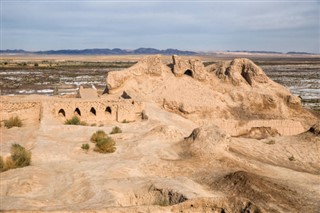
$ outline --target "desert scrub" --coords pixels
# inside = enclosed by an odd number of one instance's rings
[[[16,127],[20,127],[22,126],[22,122],[20,118],[17,116],[13,117],[12,117],[7,120],[4,120],[4,126],[8,128]]]
[[[295,161],[295,157],[293,155],[287,158],[290,160],[291,161]]]
[[[111,134],[115,134],[122,133],[121,127],[120,129],[118,126],[115,126],[110,133]]]
[[[102,153],[111,153],[115,152],[116,148],[115,146],[115,142],[111,137],[108,137],[100,139],[96,142],[96,145],[94,151]]]
[[[66,125],[81,125],[85,126],[88,124],[85,122],[81,121],[79,117],[75,116],[74,115],[71,119],[67,119],[65,122]]]
[[[270,140],[266,142],[266,144],[271,145],[275,144],[275,140]]]
[[[26,150],[24,147],[18,144],[13,144],[11,148],[11,156],[8,158],[6,160],[1,157],[0,158],[0,170],[1,172],[6,171],[10,169],[20,168],[22,167],[29,166],[31,163],[31,152]]]
[[[87,142],[86,144],[82,144],[81,149],[86,150],[84,151],[88,151],[90,148],[90,146]]]
[[[0,172],[4,171],[5,165],[5,163],[1,155],[0,158]]]
[[[94,143],[95,143],[99,140],[107,137],[107,135],[103,130],[99,130],[95,132],[91,137],[90,141]]]

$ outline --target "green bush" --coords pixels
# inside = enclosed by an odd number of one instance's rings
[[[90,148],[90,146],[87,142],[86,144],[82,144],[81,148],[84,150],[88,151]]]
[[[103,130],[99,130],[95,132],[91,137],[90,141],[94,143],[95,143],[99,140],[104,138],[108,136],[107,135]]]
[[[94,151],[102,153],[111,153],[115,152],[116,148],[115,145],[115,141],[110,137],[106,137],[108,138],[102,138],[97,141],[96,144]]]
[[[70,119],[67,119],[65,122],[66,125],[81,125],[85,126],[88,124],[85,122],[81,121],[79,117],[78,116],[74,116]]]
[[[4,126],[8,128],[16,127],[20,127],[22,126],[22,122],[20,118],[17,116],[9,118],[9,120],[4,120]]]
[[[29,166],[31,162],[31,152],[26,150],[25,149],[25,148],[18,144],[13,144],[11,148],[11,157],[13,161],[16,168],[21,167]]]
[[[115,134],[122,133],[121,127],[120,129],[118,126],[115,126],[110,133],[111,134]]]
[[[12,169],[19,168],[23,167],[28,166],[31,164],[31,152],[26,150],[24,147],[18,144],[13,144],[11,147],[11,156],[9,157],[10,158],[4,159],[0,156],[0,172],[3,172]]]

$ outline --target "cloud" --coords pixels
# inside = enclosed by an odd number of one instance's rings
[[[115,47],[126,48],[146,47],[169,48],[168,47],[195,50],[201,50],[252,49],[256,50],[271,49],[279,51],[287,51],[291,50],[300,51],[319,52],[319,44],[317,40],[319,36],[319,2],[313,2],[245,2],[188,2],[168,1],[164,2],[154,1],[133,2],[97,1],[61,1],[56,2],[42,1],[9,2],[5,0],[2,4],[3,31],[2,36],[3,49],[10,48],[22,48],[32,50],[75,48],[111,48]]]

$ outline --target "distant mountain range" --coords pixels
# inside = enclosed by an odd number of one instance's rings
[[[229,51],[229,50],[226,52],[238,52],[253,53],[269,54],[310,54],[312,53],[304,52],[299,52],[291,51],[286,53],[274,51],[253,51],[241,50]]]
[[[0,53],[11,54],[35,54],[56,55],[133,55],[146,54],[151,55],[149,54],[153,54],[174,55],[172,54],[181,55],[194,55],[198,54],[197,52],[189,51],[184,51],[176,49],[172,49],[160,50],[153,48],[140,48],[133,50],[126,50],[118,48],[113,48],[115,49],[93,49],[71,50],[59,50],[37,51],[27,51],[19,49],[20,50],[0,50]]]
[[[110,49],[104,48],[106,49],[83,49],[79,50],[77,49],[73,50],[69,49],[61,50],[34,51],[26,51],[21,49],[7,50],[0,50],[0,53],[7,54],[32,54],[55,55],[145,55],[159,54],[166,55],[190,55],[211,54],[215,52],[204,52],[184,51],[176,49],[169,49],[161,50],[153,48],[140,48],[132,50],[127,50],[118,48]],[[231,53],[235,52],[240,53],[242,52],[249,53],[276,54],[312,54],[305,52],[296,52],[292,51],[287,53],[272,51],[256,51],[238,50],[230,51],[226,51]]]

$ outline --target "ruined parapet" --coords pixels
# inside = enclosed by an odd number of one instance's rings
[[[94,88],[85,88],[82,86],[81,85],[78,91],[78,94],[80,98],[85,99],[96,99],[98,98],[98,94],[96,89]]]
[[[185,75],[188,75],[195,79],[202,81],[206,79],[207,73],[207,72],[201,60],[197,59],[183,59],[180,57],[176,55],[174,55],[172,56],[173,62],[173,73],[178,77]]]
[[[208,67],[208,71],[214,73],[218,78],[231,83],[236,86],[245,84],[247,85],[254,86],[257,84],[262,83],[266,83],[270,80],[269,79],[262,69],[255,64],[250,60],[245,58],[241,58],[239,59],[235,59],[231,61],[222,62],[220,63],[214,64]]]
[[[0,103],[1,120],[7,120],[12,117],[19,117],[22,121],[22,125],[34,124],[38,123],[41,119],[41,103],[36,101],[4,101]]]

